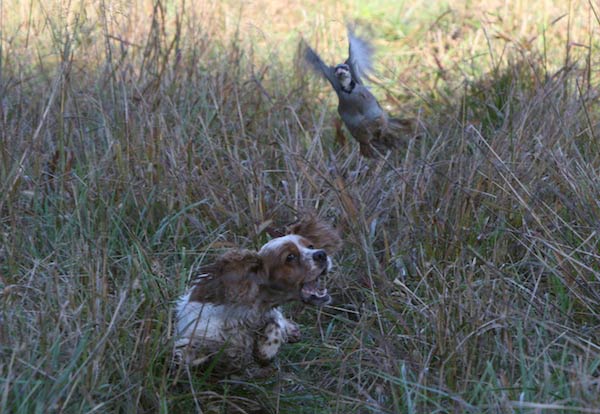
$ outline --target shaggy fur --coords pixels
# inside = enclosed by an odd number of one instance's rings
[[[246,250],[233,250],[225,253],[212,264],[201,268],[190,289],[178,301],[176,309],[177,318],[176,327],[175,360],[190,365],[216,364],[220,373],[241,372],[254,376],[274,358],[283,343],[299,341],[300,337],[299,327],[285,318],[278,307],[287,302],[298,300],[314,305],[329,304],[330,296],[319,285],[319,278],[331,268],[331,260],[329,256],[341,247],[340,235],[329,225],[311,216],[291,226],[287,235],[271,240],[257,252]]]

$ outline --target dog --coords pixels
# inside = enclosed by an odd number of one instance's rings
[[[191,366],[208,366],[225,373],[244,372],[249,376],[255,376],[274,359],[282,344],[297,342],[301,336],[298,325],[286,319],[280,309],[281,305],[294,301],[300,301],[310,305],[321,306],[330,303],[331,298],[326,289],[321,286],[321,280],[332,267],[331,255],[341,247],[341,238],[332,226],[310,215],[289,228],[286,235],[272,239],[257,251],[234,249],[223,254],[212,264],[202,267],[186,293],[180,297],[176,304],[175,361]]]

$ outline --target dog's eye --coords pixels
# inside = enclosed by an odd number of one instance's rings
[[[314,245],[310,244],[312,245],[307,246],[307,248],[312,250],[313,248],[314,250]]]
[[[295,260],[296,259],[296,255],[294,254],[289,254],[286,258],[286,262],[290,262]]]

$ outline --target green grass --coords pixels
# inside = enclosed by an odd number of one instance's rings
[[[431,2],[356,1],[292,3],[274,2],[185,4],[178,2],[13,2],[0,4],[0,413],[94,412],[445,413],[600,413],[600,273],[598,224],[600,191],[598,145],[597,6],[590,2],[484,2],[464,1],[431,7]],[[303,341],[283,347],[274,377],[254,382],[233,378],[217,383],[204,372],[171,370],[173,303],[196,268],[232,246],[257,248],[269,239],[265,227],[281,227],[306,210],[313,210],[338,226],[345,242],[328,283],[336,303],[321,310],[289,304],[284,311],[302,326]],[[297,60],[297,43],[302,35],[330,61],[345,59],[345,20],[354,20],[374,39],[378,53],[372,90],[391,113],[417,119],[421,138],[383,160],[363,160],[352,138],[343,147],[335,137],[335,98],[325,83],[306,73]]]

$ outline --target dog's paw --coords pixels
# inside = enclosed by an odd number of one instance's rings
[[[286,327],[287,341],[289,343],[295,343],[300,341],[302,336],[301,334],[300,327],[296,324],[288,321],[288,323]]]

